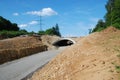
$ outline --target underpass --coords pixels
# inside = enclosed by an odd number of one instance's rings
[[[42,52],[40,52],[40,53],[25,57],[20,59],[5,63],[5,64],[0,65],[0,80],[19,80],[24,79],[24,78],[32,73],[38,69],[42,67],[44,67],[42,66],[48,63],[48,62],[58,54],[62,52],[66,47],[67,46],[74,44],[75,44],[75,41],[69,38],[62,38],[58,40],[53,43],[54,46],[59,47],[57,50],[53,50]]]
[[[72,45],[76,43],[73,39],[69,38],[62,38],[58,40],[54,42],[53,41],[53,45],[57,47],[68,46]]]

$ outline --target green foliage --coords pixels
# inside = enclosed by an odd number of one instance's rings
[[[107,12],[105,16],[106,26],[111,26],[112,24],[113,15],[114,5],[115,0],[108,0],[107,4],[105,5],[106,9]]]
[[[19,31],[19,28],[17,24],[15,23],[13,23],[12,26],[12,30],[17,31]]]
[[[2,36],[4,38],[11,38],[22,35],[28,34],[28,32],[22,30],[18,31],[8,31],[2,30],[4,31],[0,31],[0,36]]]
[[[120,71],[120,66],[118,65],[115,66],[115,67],[117,71]]]
[[[54,30],[54,26],[53,28],[47,29],[45,32],[45,34],[50,35],[54,35],[55,31]]]
[[[29,32],[28,35],[31,36],[35,34],[37,34],[33,31],[31,32]]]
[[[112,64],[114,65],[117,72],[120,72],[120,65],[116,65],[113,61]]]
[[[120,23],[119,24],[120,20],[120,0],[108,0],[108,2],[106,6],[107,14],[105,15],[106,23],[107,26],[113,26],[117,24],[117,28],[120,29],[119,27]]]
[[[120,24],[119,23],[115,23],[111,26],[113,26],[118,29],[120,29]]]
[[[8,20],[0,16],[0,31],[4,30],[11,31],[19,31],[19,28],[16,23],[12,23]]]
[[[61,35],[59,31],[59,27],[57,23],[55,26],[55,27],[50,28],[45,31],[39,31],[38,34],[41,35],[46,35],[44,34],[51,35],[56,35],[61,37]]]
[[[22,35],[32,35],[37,33],[33,32],[33,31],[28,33],[26,30],[19,30],[19,28],[17,24],[16,23],[12,23],[8,20],[4,18],[1,16],[0,17],[0,37],[6,38],[10,38]],[[46,35],[44,34],[50,35],[54,35],[61,36],[61,35],[59,31],[59,27],[57,23],[54,28],[53,26],[52,28],[48,29],[45,31],[39,31],[38,34],[41,35]]]
[[[102,21],[104,20],[99,20],[96,26],[92,31],[93,32],[97,32],[98,30],[98,32],[106,28],[105,24],[106,23]]]
[[[56,35],[61,37],[61,33],[60,33],[58,24],[55,25],[55,30],[54,30]]]
[[[99,20],[96,26],[95,27],[92,32],[100,31],[110,26],[117,27],[115,28],[120,29],[120,0],[108,0],[106,5],[105,6],[107,12],[106,13],[104,17],[105,18],[105,22],[103,23],[105,23],[103,28],[103,26],[99,27],[98,28]]]
[[[45,35],[45,31],[40,31],[39,30],[38,35]]]
[[[87,29],[89,30],[89,34],[91,34],[92,33],[92,29]]]

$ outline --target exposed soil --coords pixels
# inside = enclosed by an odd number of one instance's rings
[[[48,50],[52,49],[56,49],[56,47],[55,47],[51,44],[54,44],[52,43],[58,40],[59,39],[61,38],[57,36],[53,36],[45,35],[40,37],[42,38],[41,39],[43,43],[44,44],[48,46]]]
[[[27,47],[33,46],[37,44],[38,44],[42,45],[42,41],[34,37],[17,37],[8,39],[0,40],[0,50],[3,49],[17,49]]]
[[[32,78],[29,80],[120,80],[120,30],[118,30],[112,27],[109,27],[109,28],[101,32],[97,32],[83,38],[82,39],[80,38],[75,45],[73,45],[65,50],[60,54],[57,56],[52,60],[44,67],[33,74]]]
[[[8,39],[0,40],[0,64],[10,61],[20,58],[30,55],[35,54],[39,52],[44,51],[49,49],[53,49],[53,46],[51,45],[52,43],[52,41],[56,40],[60,37],[54,36],[50,36],[44,35],[46,36],[34,36],[18,37]]]

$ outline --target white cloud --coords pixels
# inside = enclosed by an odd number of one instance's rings
[[[32,21],[25,24],[23,24],[17,25],[21,28],[28,27],[29,26],[38,24],[38,21]]]
[[[14,16],[19,16],[19,13],[13,13]]]
[[[38,24],[38,21],[32,21],[28,23],[30,24],[28,25],[33,25]]]
[[[29,26],[26,24],[22,24],[18,25],[21,29],[22,28]]]
[[[48,16],[57,15],[58,13],[51,8],[43,8],[42,10],[38,11],[30,11],[25,13],[28,14],[40,16]]]

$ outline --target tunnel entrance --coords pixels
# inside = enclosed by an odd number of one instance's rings
[[[72,45],[76,42],[70,39],[62,39],[60,40],[59,40],[53,43],[53,45],[58,47],[67,46],[68,46]]]

